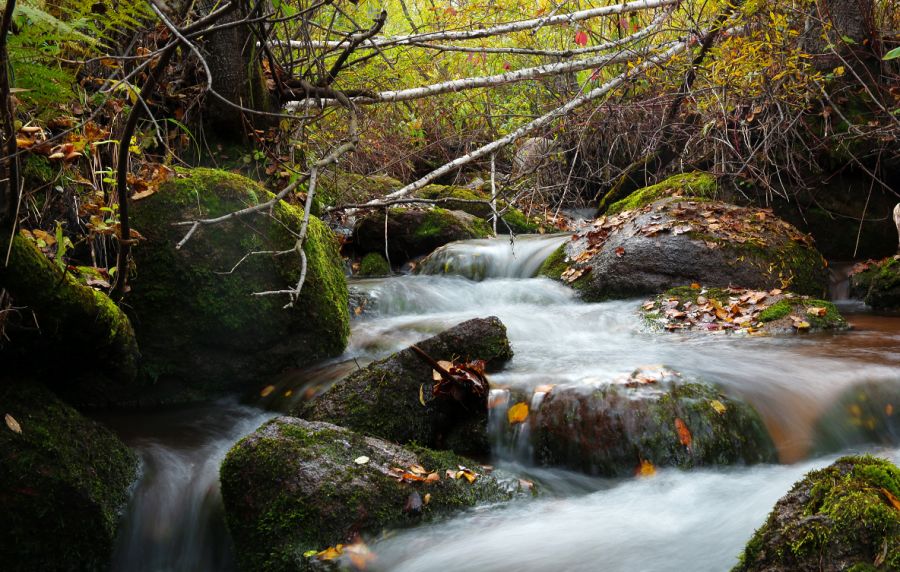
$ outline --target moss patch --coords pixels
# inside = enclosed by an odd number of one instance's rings
[[[887,461],[869,456],[842,458],[827,468],[809,473],[778,502],[766,522],[748,544],[734,572],[768,571],[834,571],[856,569],[886,571],[900,569],[900,509],[895,504],[900,496],[900,469]]]
[[[120,513],[127,500],[128,488],[136,476],[136,456],[108,430],[79,414],[37,383],[0,380],[0,401],[3,415],[11,415],[21,427],[21,433],[15,433],[4,424],[0,430],[0,510],[4,516],[4,532],[0,536],[0,560],[8,570],[102,570],[108,568]]]
[[[383,276],[391,274],[391,269],[388,263],[383,256],[377,253],[369,253],[364,256],[360,262],[359,271],[359,276]]]
[[[463,211],[487,221],[492,215],[492,210],[488,204],[467,202],[468,201],[486,201],[490,199],[490,194],[461,187],[440,185],[428,185],[419,192],[419,196],[433,200],[446,199],[461,199],[457,201],[447,200],[442,206]],[[498,210],[507,209],[501,217],[505,224],[498,221],[497,228],[499,234],[506,234],[511,230],[515,234],[535,233],[539,231],[540,226],[537,221],[528,217],[517,208],[506,208],[510,205],[504,201],[498,199],[497,204]]]
[[[862,299],[874,309],[884,311],[900,311],[900,254],[877,261],[868,261],[855,268],[851,278],[851,294]]]
[[[276,203],[272,217],[263,213],[200,229],[181,250],[174,249],[186,228],[173,226],[172,222],[219,216],[268,200],[273,195],[243,176],[210,169],[181,170],[179,177],[161,186],[157,193],[134,204],[134,226],[147,238],[133,250],[137,268],[128,302],[144,355],[143,372],[148,380],[170,379],[185,382],[184,399],[198,398],[295,366],[341,353],[349,335],[347,285],[334,234],[318,219],[311,217],[304,246],[308,270],[300,298],[292,308],[284,309],[288,296],[251,296],[255,292],[290,289],[297,281],[301,272],[300,256],[294,253],[279,256],[251,255],[234,268],[250,251],[283,251],[292,249],[302,221],[302,212],[283,202]]]
[[[628,210],[636,209],[666,197],[677,196],[705,199],[713,199],[716,193],[717,185],[715,177],[709,173],[696,171],[689,173],[684,173],[672,176],[657,184],[636,190],[627,197],[612,204],[607,211],[606,215],[613,215]]]

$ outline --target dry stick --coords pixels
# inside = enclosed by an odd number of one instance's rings
[[[388,231],[389,207],[385,206],[384,229],[385,254],[385,258],[389,268],[390,268],[390,260],[388,238]]]
[[[659,65],[685,50],[687,42],[683,41],[677,43],[664,52],[649,58],[640,64],[587,93],[571,100],[567,103],[524,125],[507,135],[443,165],[414,182],[378,200],[371,201],[360,206],[370,208],[383,206],[389,201],[404,197],[424,187],[436,179],[473,161],[489,155],[510,144],[522,137],[546,126],[575,109],[608,93],[628,80],[651,67]],[[328,208],[328,212],[350,208],[345,206]]]
[[[4,232],[7,224],[10,228],[9,244],[4,258],[3,267],[8,265],[18,220],[18,208],[20,195],[16,136],[13,115],[13,106],[11,97],[8,71],[9,67],[7,41],[12,22],[13,13],[15,8],[15,0],[7,0],[0,29],[0,107],[4,134],[7,138],[4,151],[8,156],[6,160],[6,180],[0,182],[3,186],[0,208],[0,214],[4,215],[0,220],[0,232]]]

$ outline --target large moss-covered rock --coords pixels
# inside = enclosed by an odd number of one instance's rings
[[[440,208],[390,208],[388,216],[388,227],[387,231],[388,251],[391,263],[395,265],[402,264],[411,259],[428,254],[438,247],[453,241],[487,237],[491,235],[491,228],[484,220],[462,211],[453,211]],[[385,253],[385,214],[382,210],[369,213],[359,220],[354,228],[353,245],[358,254],[366,254],[372,252]]]
[[[886,379],[869,381],[852,386],[843,392],[828,408],[816,423],[815,453],[828,453],[868,444],[895,447],[900,445],[900,372],[895,377]]]
[[[117,394],[130,388],[137,373],[138,348],[130,322],[124,313],[103,293],[78,283],[70,273],[63,273],[58,266],[44,256],[31,241],[23,236],[16,236],[13,240],[9,265],[5,267],[0,263],[0,287],[10,293],[15,305],[35,313],[40,331],[8,330],[12,338],[0,355],[5,372],[20,371],[30,373],[43,372],[67,398],[82,402],[96,403],[114,399]],[[0,250],[5,255],[8,243],[0,238]],[[77,372],[72,372],[73,364],[77,364]]]
[[[360,262],[358,274],[360,276],[372,277],[383,276],[391,274],[391,268],[387,261],[381,254],[373,252],[365,255]]]
[[[386,441],[357,434],[332,424],[282,417],[269,422],[237,444],[228,454],[221,468],[222,493],[229,527],[236,545],[240,569],[257,572],[306,570],[311,560],[303,554],[379,533],[383,530],[406,527],[482,503],[509,500],[519,491],[518,480],[502,480],[491,474],[481,474],[471,483],[461,474],[459,479],[448,476],[447,471],[459,472],[461,465],[476,473],[486,473],[471,461],[446,452],[440,453],[417,447],[404,448]]]
[[[474,202],[470,201],[489,201],[491,195],[480,190],[448,185],[428,185],[419,192],[419,196],[425,198],[444,201],[441,206],[466,212],[487,221],[492,216],[493,212],[489,204]],[[540,225],[516,208],[510,207],[506,201],[498,200],[496,204],[498,211],[506,209],[497,225],[497,233],[502,234],[507,234],[511,232],[516,234],[535,233],[539,231]]]
[[[755,532],[733,572],[868,572],[900,570],[900,469],[888,461],[868,456],[842,458],[824,469],[810,472],[779,500],[763,526]]]
[[[347,287],[336,240],[330,230],[316,218],[311,218],[304,247],[308,271],[299,301],[286,309],[287,295],[252,296],[256,292],[290,289],[296,284],[302,269],[299,254],[249,256],[235,268],[242,258],[253,251],[285,251],[293,248],[303,213],[282,201],[268,211],[220,224],[200,228],[180,250],[175,247],[187,229],[171,223],[222,215],[268,200],[272,195],[247,178],[211,169],[193,169],[181,173],[150,197],[134,202],[133,223],[145,238],[134,249],[136,272],[127,301],[144,357],[142,369],[161,398],[194,399],[257,380],[288,367],[298,366],[343,352],[349,333]]]
[[[855,267],[850,277],[850,290],[851,296],[857,297],[876,310],[887,311],[900,311],[900,254],[877,261],[868,261]]]
[[[685,381],[678,373],[666,368],[641,368],[626,377],[598,385],[556,386],[542,397],[508,404],[507,415],[512,424],[520,419],[524,406],[531,408],[521,425],[506,424],[507,439],[526,439],[537,464],[544,466],[561,466],[601,476],[626,476],[638,473],[647,466],[664,466],[686,468],[702,466],[775,462],[777,458],[774,445],[758,413],[745,402],[726,396],[710,385]]]
[[[711,287],[737,286],[758,289],[789,288],[799,294],[821,297],[826,292],[827,272],[824,260],[814,247],[811,238],[763,209],[742,207],[715,201],[670,197],[610,217],[604,216],[576,234],[545,261],[540,274],[562,281],[579,290],[587,301],[651,294],[696,282]]]
[[[437,448],[449,448],[465,454],[484,454],[488,451],[486,410],[468,410],[446,400],[433,398],[432,367],[413,350],[409,348],[377,361],[341,380],[311,403],[303,404],[296,412],[299,416],[312,420],[336,423],[361,433],[381,437],[401,444],[414,442]],[[513,357],[504,326],[496,317],[466,321],[416,345],[435,360],[462,362],[484,359],[489,369],[496,368]]]
[[[695,283],[695,287],[687,286],[672,289],[643,304],[641,310],[644,320],[653,330],[752,334],[778,335],[846,330],[850,327],[832,302],[779,290],[761,291],[738,289],[705,288]]]
[[[129,487],[136,476],[137,461],[135,455],[109,431],[93,421],[86,419],[39,384],[0,380],[0,411],[6,416],[6,423],[0,425],[0,511],[3,515],[3,525],[0,534],[0,561],[7,572],[107,570],[120,513],[127,500]]]

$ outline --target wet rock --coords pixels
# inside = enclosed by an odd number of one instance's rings
[[[873,444],[894,447],[900,445],[900,375],[893,378],[865,382],[854,386],[844,391],[830,407],[825,411],[816,424],[814,451],[818,453],[829,453],[867,444]]]
[[[118,392],[132,386],[137,374],[138,348],[133,329],[127,317],[106,294],[81,284],[69,273],[64,273],[38,250],[34,243],[23,236],[13,238],[9,266],[0,265],[0,288],[10,293],[21,314],[34,313],[39,330],[31,328],[16,329],[12,320],[7,323],[7,332],[12,341],[0,350],[0,357],[5,373],[17,371],[30,375],[41,374],[70,400],[82,403],[104,403]],[[0,250],[5,254],[9,243],[0,237]],[[72,364],[79,364],[74,373]]]
[[[474,201],[489,201],[491,195],[477,187],[473,188],[447,185],[428,185],[418,193],[420,197],[437,200],[447,200],[440,205],[451,209],[461,210],[486,221],[491,220],[493,212],[489,204],[470,202]],[[519,210],[509,205],[506,201],[497,200],[497,211],[504,211],[497,225],[497,234],[518,234],[535,233],[539,231],[540,226],[533,218],[529,218]]]
[[[852,297],[859,298],[874,309],[881,311],[900,311],[900,254],[877,261],[868,261],[854,267],[850,277],[850,293]]]
[[[221,468],[222,490],[228,523],[234,540],[241,569],[256,571],[281,571],[306,570],[311,559],[303,554],[374,535],[384,530],[411,526],[476,505],[509,500],[521,492],[518,481],[491,474],[471,461],[447,452],[436,452],[418,447],[402,447],[383,440],[360,435],[332,424],[282,417],[269,422],[237,444],[228,454]],[[460,466],[468,469],[468,474],[460,474]],[[480,472],[471,483],[468,478]]]
[[[64,404],[49,391],[37,383],[0,380],[0,401],[6,424],[0,424],[0,512],[3,516],[3,526],[0,535],[0,560],[5,571],[91,571],[108,569],[120,514],[128,498],[128,489],[136,476],[137,458],[113,433]]]
[[[797,295],[779,290],[761,291],[733,288],[728,289],[706,288],[695,285],[672,289],[643,304],[641,310],[643,318],[652,329],[671,331],[687,331],[705,333],[730,333],[756,335],[778,335],[847,330],[849,326],[832,302]]]
[[[825,261],[813,246],[812,239],[773,215],[768,210],[740,207],[715,201],[669,197],[609,217],[603,216],[578,233],[545,261],[540,274],[565,282],[581,292],[584,298],[591,301],[659,293],[668,289],[697,282],[710,287],[737,286],[756,289],[788,288],[801,295],[823,296],[828,282]]]
[[[900,496],[900,469],[888,461],[868,456],[842,458],[824,469],[810,472],[779,500],[763,526],[754,533],[733,572],[790,572],[887,571],[900,570]]]
[[[269,199],[272,195],[256,183],[238,175],[211,169],[194,169],[181,172],[178,177],[162,185],[156,193],[133,204],[133,225],[145,238],[133,250],[137,272],[127,301],[143,355],[142,370],[146,381],[152,382],[152,390],[141,395],[142,400],[198,400],[231,389],[240,389],[287,368],[301,366],[342,352],[349,336],[347,286],[334,234],[319,220],[311,217],[305,246],[307,273],[300,300],[291,308],[284,309],[288,296],[251,296],[255,292],[289,289],[297,283],[301,269],[300,256],[294,253],[280,256],[256,255],[234,266],[251,251],[292,250],[303,213],[283,202],[276,204],[272,216],[268,213],[199,229],[181,249],[174,248],[187,230],[171,223],[198,218],[219,216]]]
[[[301,405],[295,413],[310,420],[331,422],[361,433],[379,437],[403,444],[413,442],[436,448],[452,447],[455,452],[477,455],[485,454],[488,450],[486,410],[465,409],[461,404],[442,398],[434,399],[432,368],[411,349],[407,348],[384,359],[377,361],[341,380],[312,402]],[[416,345],[434,359],[461,363],[480,359],[485,361],[489,370],[500,366],[513,357],[504,325],[495,316],[490,318],[468,320]]]
[[[390,208],[388,218],[388,252],[391,264],[399,266],[411,259],[428,254],[438,247],[453,241],[487,237],[493,234],[488,224],[482,219],[461,211],[453,211],[440,208],[421,209],[417,208]],[[385,215],[383,211],[369,212],[355,224],[353,239],[353,246],[358,254],[385,253]]]
[[[751,406],[737,399],[726,396],[710,385],[685,381],[680,374],[666,368],[640,368],[628,376],[595,386],[555,386],[541,399],[532,401],[526,418],[519,426],[511,425],[510,429],[525,438],[533,451],[534,461],[542,466],[561,466],[595,475],[615,477],[634,475],[644,466],[688,468],[713,465],[748,464],[778,461],[774,445],[760,417]],[[511,423],[524,411],[511,404],[507,412]]]

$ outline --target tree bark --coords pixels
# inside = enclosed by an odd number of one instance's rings
[[[821,71],[828,71],[842,64],[841,56],[855,58],[862,54],[862,60],[870,60],[871,51],[865,48],[864,41],[872,37],[873,15],[873,0],[817,0],[808,14],[803,37],[803,49],[814,56],[814,65]]]
[[[7,39],[15,6],[15,0],[7,0],[0,25],[0,156],[6,156],[0,163],[0,214],[0,246],[15,232],[18,199],[18,173],[16,153],[17,149],[14,116],[14,109],[10,92]],[[0,254],[0,266],[5,266],[7,259],[8,250],[4,249]]]

